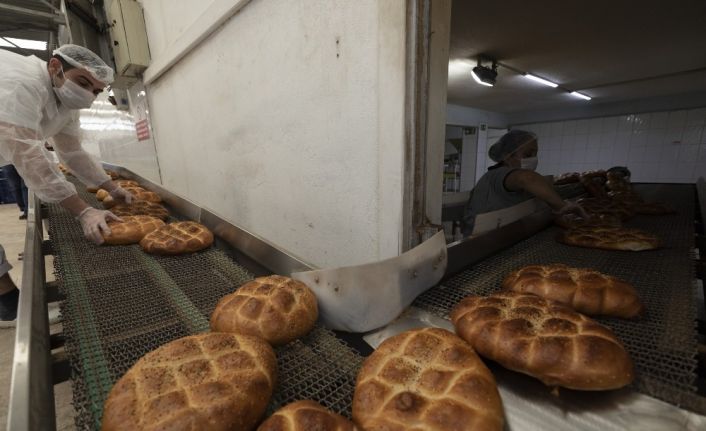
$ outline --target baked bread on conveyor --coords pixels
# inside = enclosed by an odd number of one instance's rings
[[[358,374],[354,393],[352,414],[355,424],[365,430],[413,430],[418,431],[503,430],[503,408],[494,377],[469,345],[451,332],[437,328],[424,328],[407,331],[387,339],[365,360]]]
[[[283,407],[278,410],[258,427],[256,431],[356,431],[357,429],[352,422],[342,416],[332,412],[314,401],[307,400],[293,402]]]
[[[158,218],[162,220],[167,220],[169,216],[168,210],[159,204],[143,201],[134,201],[130,204],[120,204],[113,207],[110,211],[114,214],[119,217],[137,215],[146,215]]]
[[[140,246],[148,253],[160,255],[174,255],[190,253],[205,249],[213,243],[214,239],[213,235],[209,229],[199,223],[191,221],[182,221],[170,223],[146,235],[140,242]]]
[[[103,235],[106,244],[111,245],[121,245],[134,244],[138,243],[149,233],[166,225],[162,220],[154,217],[141,215],[135,216],[123,216],[121,221],[112,221],[108,223],[108,227],[112,230],[110,235]]]
[[[133,180],[120,179],[115,181],[117,185],[123,188],[134,187],[138,187],[142,189],[138,182]],[[87,188],[87,191],[94,193],[96,193],[96,199],[102,201],[109,196],[110,196],[107,190],[103,189],[99,189]]]
[[[265,341],[255,337],[239,334],[205,333],[178,339],[164,345],[142,357],[112,388],[105,403],[101,431],[132,430],[252,430],[265,412],[276,384],[277,368],[275,353]]]
[[[623,221],[627,220],[633,217],[635,214],[634,210],[629,206],[631,205],[609,198],[602,199],[596,198],[582,198],[575,201],[591,216],[605,216],[617,218]]]
[[[156,193],[151,191],[146,190],[141,187],[123,187],[126,191],[132,194],[134,199],[144,201],[155,203],[159,203],[162,201],[160,196]],[[117,204],[113,197],[109,195],[103,199],[102,203],[105,208],[111,208]]]
[[[556,217],[554,220],[557,225],[565,229],[570,229],[578,227],[600,227],[609,226],[618,227],[622,226],[622,222],[620,218],[614,215],[598,214],[590,214],[589,217],[585,218],[578,214],[574,213],[565,213]]]
[[[576,172],[572,172],[570,173],[565,173],[558,176],[554,178],[554,185],[562,185],[576,183],[580,182],[580,174]]]
[[[655,249],[659,247],[659,239],[655,236],[651,234],[640,230],[621,227],[597,226],[599,227],[579,227],[567,230],[558,235],[558,241],[568,245],[610,250],[633,251],[642,251]]]
[[[581,313],[589,315],[604,315],[627,318],[637,317],[643,313],[644,308],[633,286],[619,279],[588,268],[574,268],[561,264],[527,266],[514,271],[505,278],[502,285],[503,289],[523,293],[531,293],[566,305]]]
[[[549,386],[558,386],[579,390],[607,390],[621,388],[631,383],[634,377],[632,361],[623,346],[610,329],[563,305],[531,294],[512,292],[499,292],[487,297],[473,296],[466,297],[453,308],[450,317],[459,336],[471,344],[480,355],[497,362],[507,368],[533,376]]]
[[[210,324],[212,330],[220,332],[239,332],[259,336],[274,345],[282,345],[306,335],[313,327],[318,317],[318,309],[316,296],[303,282],[286,277],[274,275],[255,279],[243,285],[233,293],[226,296],[219,301],[211,317]]]

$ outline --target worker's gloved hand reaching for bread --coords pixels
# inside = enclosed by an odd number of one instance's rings
[[[107,181],[99,186],[100,188],[105,189],[110,195],[113,199],[120,203],[130,204],[134,201],[134,196],[129,192],[117,184],[113,181]]]
[[[86,207],[77,217],[81,224],[83,231],[85,237],[97,244],[102,244],[104,241],[103,235],[110,235],[111,231],[108,225],[108,221],[123,221],[108,210],[102,210],[91,207]]]
[[[554,214],[559,217],[563,216],[567,214],[575,214],[579,216],[585,220],[589,218],[589,214],[585,210],[585,209],[578,204],[574,202],[570,201],[564,201],[564,205],[560,208],[554,211]]]

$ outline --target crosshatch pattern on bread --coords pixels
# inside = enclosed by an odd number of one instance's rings
[[[275,353],[267,343],[259,338],[240,334],[204,333],[175,340],[145,355],[113,386],[105,403],[102,424],[102,431],[183,429],[198,430],[252,430],[264,413],[276,386],[277,368]]]
[[[240,332],[260,336],[274,345],[282,345],[305,335],[312,329],[318,317],[318,309],[316,296],[303,282],[286,277],[273,275],[258,278],[243,285],[235,292],[221,299],[214,310],[210,321],[212,330],[224,332]]]
[[[106,244],[111,245],[123,245],[140,243],[138,242],[149,233],[166,225],[162,220],[154,217],[141,215],[135,216],[123,216],[121,221],[114,221],[108,222],[108,227],[112,230],[110,235],[103,235]]]
[[[358,431],[359,429],[350,421],[342,416],[330,411],[316,402],[311,400],[303,400],[293,402],[279,409],[269,418],[258,427],[256,431]]]
[[[353,419],[358,426],[366,430],[456,431],[461,430],[501,430],[503,426],[503,408],[494,377],[469,345],[453,333],[440,328],[425,328],[407,331],[387,339],[365,360],[357,378],[353,402]]]
[[[515,270],[506,277],[502,285],[503,289],[523,293],[531,293],[569,306],[578,312],[590,315],[606,315],[627,318],[637,317],[643,313],[644,307],[634,287],[626,282],[615,277],[603,274],[595,270],[586,268],[574,268],[561,264],[550,265],[532,265]]]
[[[162,255],[175,255],[195,252],[207,248],[213,243],[214,239],[213,235],[209,229],[199,223],[191,221],[182,221],[168,224],[146,235],[140,242],[141,247],[148,253]]]
[[[144,201],[134,201],[130,204],[118,204],[109,210],[118,217],[138,215],[146,215],[158,218],[162,220],[167,220],[169,217],[169,211],[160,204]]]
[[[578,227],[565,231],[558,236],[559,241],[568,245],[610,250],[637,251],[653,250],[659,247],[660,243],[659,239],[655,236],[651,234],[640,230],[621,227],[600,226],[596,227]]]
[[[146,190],[140,187],[124,187],[125,190],[133,195],[133,199],[155,203],[160,203],[162,200],[160,196],[156,193],[151,191]],[[103,199],[102,203],[105,208],[110,208],[114,206],[118,203],[113,197],[109,195]]]
[[[471,344],[480,355],[497,362],[509,369],[533,376],[549,386],[558,386],[579,390],[607,390],[620,388],[632,383],[634,376],[633,363],[623,346],[610,329],[564,305],[531,294],[506,291],[493,294],[487,297],[473,296],[466,297],[454,307],[450,316],[458,335]]]

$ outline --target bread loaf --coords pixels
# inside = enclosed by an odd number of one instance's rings
[[[269,418],[258,427],[257,431],[356,431],[357,429],[354,424],[344,417],[330,411],[314,401],[308,400],[304,400],[291,403],[279,409]]]
[[[450,316],[459,336],[471,344],[480,355],[497,362],[505,367],[537,378],[549,386],[558,386],[579,390],[605,390],[621,388],[631,383],[634,377],[632,361],[620,342],[609,329],[563,305],[531,294],[512,292],[500,292],[486,297],[472,296],[465,298],[453,308]]]
[[[598,227],[579,227],[568,230],[562,233],[558,237],[559,241],[568,245],[609,250],[636,251],[652,250],[658,248],[660,243],[656,236],[640,230],[618,227],[600,226]]]
[[[162,255],[175,255],[195,252],[206,248],[212,245],[214,239],[213,235],[208,228],[198,223],[190,221],[183,221],[171,223],[147,234],[140,242],[140,246],[148,253]]]
[[[105,244],[112,245],[123,245],[139,243],[141,239],[149,233],[166,225],[162,220],[154,217],[142,215],[136,216],[122,216],[122,222],[114,221],[109,222],[108,227],[112,230],[110,235],[103,235]]]
[[[135,215],[146,215],[161,219],[166,221],[169,217],[169,213],[166,208],[159,204],[143,201],[133,201],[133,204],[120,204],[113,207],[110,211],[114,214],[119,217]]]
[[[146,190],[140,187],[135,187],[129,186],[124,188],[125,190],[133,195],[133,199],[155,203],[159,203],[162,201],[160,196],[156,193],[151,191]],[[117,204],[117,201],[114,200],[112,196],[108,195],[103,199],[102,203],[105,208],[111,208]]]
[[[502,285],[503,289],[521,293],[531,293],[566,305],[581,313],[589,315],[604,315],[628,318],[637,317],[643,313],[644,308],[633,286],[621,280],[588,268],[574,268],[561,264],[526,266],[510,273],[504,280]]]
[[[554,180],[554,185],[564,185],[568,184],[577,183],[580,181],[580,174],[576,172],[572,172],[570,173],[565,173],[558,176]]]
[[[172,430],[247,431],[253,429],[266,410],[276,382],[277,366],[274,350],[260,338],[238,334],[205,333],[175,340],[145,355],[113,386],[105,403],[102,424],[102,431],[133,430],[149,431]]]
[[[212,330],[222,332],[239,332],[259,336],[274,345],[281,345],[306,335],[313,327],[318,317],[317,299],[311,290],[302,282],[283,276],[274,275],[255,279],[245,284],[233,293],[221,299],[213,312],[210,323]]]
[[[502,430],[503,426],[503,408],[494,377],[469,345],[451,332],[436,328],[426,328],[407,331],[387,339],[365,360],[357,378],[353,402],[353,417],[355,424],[365,430],[418,431]]]

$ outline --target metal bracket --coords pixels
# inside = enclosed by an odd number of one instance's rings
[[[66,339],[66,338],[62,332],[59,333],[53,334],[50,335],[49,340],[50,346],[50,350],[52,350],[60,348],[64,346]]]
[[[45,293],[46,303],[50,303],[62,301],[66,299],[66,296],[59,291],[58,284],[57,282],[47,282],[45,285]]]
[[[71,369],[67,355],[63,351],[53,354],[52,355],[52,370],[53,384],[55,385],[70,380],[71,376]]]
[[[53,246],[51,240],[43,240],[41,244],[41,248],[42,254],[43,256],[52,255],[53,255],[54,249],[53,251]]]

